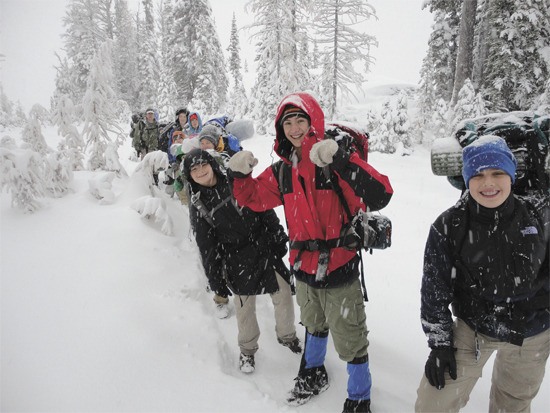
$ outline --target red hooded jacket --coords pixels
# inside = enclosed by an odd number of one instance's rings
[[[284,98],[278,108],[275,122],[276,134],[274,149],[282,160],[266,169],[256,179],[249,175],[243,178],[235,177],[233,182],[234,194],[239,204],[244,205],[255,211],[263,211],[274,208],[283,204],[288,228],[290,241],[327,240],[338,238],[343,225],[348,222],[348,218],[338,196],[331,186],[326,184],[322,170],[310,160],[310,151],[313,145],[324,138],[325,125],[323,112],[317,101],[307,93],[300,92],[291,94]],[[371,210],[379,210],[387,205],[392,195],[393,190],[387,177],[379,173],[355,153],[350,154],[339,149],[330,168],[339,178],[339,183],[352,214],[369,206]],[[302,143],[302,156],[299,162],[293,155],[293,145],[287,140],[279,120],[288,105],[298,107],[307,113],[311,120],[311,128]],[[357,251],[339,247],[330,250],[327,275],[346,264],[357,255]],[[315,276],[319,260],[319,251],[302,251],[300,271]],[[292,181],[289,192],[283,193],[279,186],[279,179],[275,171],[281,161],[292,166]],[[294,266],[298,251],[290,250],[290,264]]]

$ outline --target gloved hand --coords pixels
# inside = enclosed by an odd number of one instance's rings
[[[335,140],[330,139],[326,139],[321,141],[314,144],[311,149],[310,154],[310,158],[313,163],[319,167],[323,167],[327,166],[333,162],[333,158],[338,150],[338,145]]]
[[[441,347],[432,349],[425,366],[425,374],[430,384],[438,389],[443,389],[445,385],[445,381],[444,374],[446,369],[448,369],[450,377],[455,381],[457,377],[457,367],[454,353],[456,349],[449,347]]]
[[[230,159],[228,163],[228,168],[234,173],[236,173],[235,176],[239,176],[239,174],[243,177],[250,174],[255,166],[258,164],[258,159],[255,158],[252,152],[248,151],[239,151],[233,155]]]

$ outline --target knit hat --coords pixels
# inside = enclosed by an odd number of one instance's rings
[[[179,115],[179,114],[183,113],[187,115],[189,114],[189,111],[185,108],[181,108],[176,111],[176,119]]]
[[[192,113],[189,118],[190,121],[194,119],[197,119],[198,121],[198,115],[196,113]]]
[[[223,176],[223,172],[222,172],[218,163],[211,154],[204,150],[197,148],[190,151],[185,157],[183,161],[183,173],[188,182],[193,186],[196,191],[195,183],[191,176],[191,170],[193,166],[205,164],[207,163],[211,165],[214,172],[219,177]]]
[[[204,126],[198,137],[199,141],[206,139],[211,142],[214,146],[214,148],[217,148],[219,143],[219,139],[221,134],[220,130],[214,125],[213,124],[209,124]]]
[[[301,117],[307,119],[311,124],[311,120],[309,116],[301,109],[295,106],[288,105],[285,109],[280,119],[280,124],[282,125],[284,121],[292,117]]]
[[[146,111],[147,115],[149,113],[153,113],[153,114],[155,113],[153,108],[148,108]]]
[[[505,140],[500,137],[492,135],[487,135],[481,137],[463,149],[462,153],[463,157],[463,165],[462,174],[467,188],[469,188],[469,180],[474,176],[484,170],[489,169],[501,169],[511,177],[512,185],[515,181],[515,175],[517,164],[516,158],[508,147]]]

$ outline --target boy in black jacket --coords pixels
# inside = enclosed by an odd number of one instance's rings
[[[287,251],[288,238],[273,209],[259,213],[237,205],[232,193],[226,176],[222,171],[217,161],[206,151],[199,149],[194,149],[187,154],[184,160],[184,173],[188,181],[191,194],[189,206],[191,223],[210,287],[217,297],[225,298],[233,292],[238,326],[238,341],[241,353],[239,363],[240,371],[251,374],[255,368],[254,355],[258,349],[258,341],[260,332],[256,316],[256,295],[269,293],[274,305],[277,335],[279,343],[297,353],[301,352],[300,340],[296,337],[294,307],[290,284],[290,273],[282,260]]]
[[[512,188],[515,179],[516,159],[502,138],[488,135],[482,137],[463,149],[463,177],[468,189],[457,204],[440,215],[431,227],[425,250],[421,298],[421,320],[431,351],[425,367],[425,374],[417,391],[416,412],[457,412],[466,405],[470,394],[491,354],[496,351],[490,395],[489,412],[527,412],[541,385],[550,348],[549,278],[550,199],[548,186],[541,188],[535,196],[521,197],[514,195]],[[542,150],[540,156],[547,156]]]

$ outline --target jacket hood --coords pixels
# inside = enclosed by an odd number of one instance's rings
[[[198,112],[190,112],[188,116],[188,129],[191,134],[196,134],[200,132],[202,130],[203,126],[202,118],[200,116]],[[196,115],[198,120],[198,127],[195,129],[193,128],[191,124],[191,120],[190,120],[192,115]]]
[[[311,125],[307,136],[304,141],[312,139],[316,141],[322,139],[324,135],[324,114],[317,100],[310,94],[303,92],[297,92],[288,95],[282,100],[277,109],[275,124],[276,135],[274,149],[277,154],[283,159],[289,162],[293,147],[291,143],[285,136],[282,125],[280,125],[280,120],[287,106],[294,106],[299,108],[305,112],[311,119]]]

